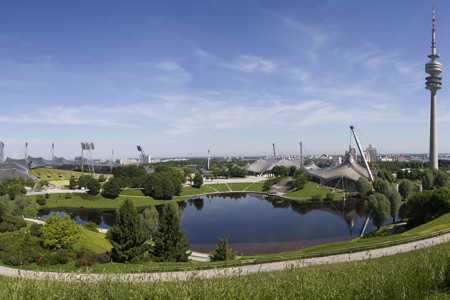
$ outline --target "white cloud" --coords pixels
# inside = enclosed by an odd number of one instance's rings
[[[156,77],[160,81],[167,84],[174,84],[176,85],[185,84],[191,81],[192,77],[190,73],[184,68],[177,63],[172,61],[165,61],[156,65],[157,69],[162,72]]]
[[[233,61],[229,62],[223,62],[221,65],[224,67],[238,71],[248,73],[267,73],[265,74],[271,73],[277,69],[277,64],[273,61],[258,56],[250,55],[241,55]]]

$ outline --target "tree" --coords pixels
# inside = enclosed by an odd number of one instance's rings
[[[120,185],[117,180],[116,180],[113,178],[104,183],[103,185],[101,195],[106,198],[114,199],[118,197],[121,191],[121,189]]]
[[[76,224],[67,216],[63,218],[57,215],[52,215],[47,219],[46,223],[42,228],[42,238],[44,246],[51,249],[69,249],[79,240],[81,232],[79,225]]]
[[[217,246],[213,253],[210,256],[211,261],[225,261],[232,260],[236,257],[233,251],[229,246],[228,241],[227,239],[223,239],[219,241]]]
[[[401,181],[398,188],[400,195],[405,199],[409,198],[411,196],[415,189],[414,183],[407,179],[405,179]]]
[[[433,188],[434,180],[434,176],[431,170],[426,170],[422,175],[422,179],[421,177],[422,182],[422,186],[424,190],[430,190]]]
[[[287,167],[283,166],[276,166],[274,167],[273,167],[271,172],[272,172],[274,176],[278,177],[281,176],[281,177],[288,176],[289,172],[289,169]]]
[[[384,194],[379,193],[375,193],[375,194],[369,196],[369,205],[370,215],[372,218],[374,225],[379,229],[383,224],[390,214],[390,203],[389,201]]]
[[[78,183],[77,179],[73,176],[71,176],[69,180],[69,189],[73,190],[77,188]]]
[[[160,217],[158,231],[156,235],[153,253],[160,261],[188,261],[189,253],[189,246],[181,227],[177,204],[172,203],[164,206],[161,212]]]
[[[361,195],[367,195],[370,189],[370,184],[366,177],[360,177],[356,183],[356,188],[357,192]]]
[[[91,195],[95,196],[99,194],[101,185],[100,184],[98,180],[91,176],[89,176],[88,180],[87,178],[86,188],[88,189],[87,193],[90,195]]]
[[[113,247],[111,253],[111,257],[114,261],[121,262],[126,262],[139,260],[141,258],[149,251],[151,244],[147,242],[148,238],[146,234],[145,228],[142,223],[142,219],[137,212],[132,201],[127,198],[123,205],[119,209],[116,214],[116,222],[109,232],[108,237]]]
[[[394,223],[399,210],[399,209],[402,203],[402,198],[400,194],[396,190],[392,189],[391,189],[388,194],[387,197],[390,203],[390,213],[393,220]]]
[[[199,172],[198,172],[194,175],[193,182],[193,187],[198,188],[200,188],[203,184],[203,177],[201,173]]]
[[[153,237],[156,232],[158,228],[159,220],[159,214],[155,206],[150,206],[146,208],[145,208],[141,216],[142,218],[142,222],[146,232],[147,236],[152,237]]]
[[[299,190],[303,189],[308,180],[306,176],[302,170],[296,170],[294,174],[294,185],[297,190]]]
[[[448,185],[449,183],[449,177],[446,172],[442,171],[438,171],[434,178],[434,186],[439,188],[440,187],[444,187]]]
[[[376,178],[374,181],[373,185],[375,192],[380,193],[384,195],[387,195],[390,189],[388,182],[380,178]]]

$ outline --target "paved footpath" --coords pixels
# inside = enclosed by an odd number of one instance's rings
[[[3,276],[28,279],[49,280],[72,282],[98,282],[102,281],[115,282],[149,282],[172,281],[182,281],[194,279],[208,279],[222,277],[247,275],[252,273],[278,271],[291,268],[298,268],[310,266],[330,264],[334,263],[366,260],[408,252],[448,242],[450,241],[450,232],[436,237],[389,247],[359,252],[321,257],[269,263],[255,265],[205,270],[152,273],[106,274],[108,273],[98,274],[64,273],[42,272],[22,270],[6,267],[0,267],[0,276]]]

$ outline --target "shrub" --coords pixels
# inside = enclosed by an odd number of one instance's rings
[[[193,182],[193,187],[198,188],[200,188],[203,184],[203,177],[201,173],[199,172],[198,172],[194,175]]]
[[[321,202],[322,200],[322,196],[318,194],[316,194],[317,195],[313,195],[311,198],[311,201],[317,202]]]
[[[236,257],[233,251],[229,246],[227,238],[219,241],[217,246],[213,253],[210,256],[211,261],[225,261],[232,260]]]
[[[78,267],[87,267],[91,266],[95,264],[97,260],[97,256],[94,252],[90,250],[85,248],[82,248],[76,251],[76,255],[75,266]]]
[[[33,236],[25,231],[14,231],[16,232],[11,232],[0,234],[0,260],[4,263],[10,265],[16,266],[28,264],[32,263],[37,261],[37,258],[41,256],[42,249],[39,244],[39,239]]]
[[[97,262],[102,264],[111,262],[111,255],[107,252],[97,255],[96,260]]]
[[[83,227],[90,231],[97,232],[98,232],[97,226],[98,227],[96,223],[92,222],[87,222],[89,223],[84,224]]]
[[[422,181],[422,186],[424,190],[429,190],[433,188],[434,180],[434,176],[432,171],[431,170],[427,170],[422,174],[421,183]]]
[[[296,170],[294,174],[294,187],[298,190],[299,190],[303,189],[308,180],[306,176],[302,170]]]
[[[0,222],[0,232],[9,232],[16,231],[26,226],[26,224],[22,217],[19,216],[7,215],[2,218],[2,222]]]
[[[433,182],[435,187],[444,187],[448,185],[449,183],[449,177],[446,172],[442,171],[438,171],[434,178],[434,182]]]
[[[331,202],[335,200],[335,194],[332,192],[328,192],[325,197],[325,201]]]
[[[42,237],[44,246],[48,248],[55,249],[68,249],[72,247],[79,239],[81,231],[80,230],[80,226],[76,224],[68,217],[61,218],[57,215],[53,215],[48,218],[46,223],[42,229]]]
[[[114,199],[118,197],[121,191],[121,187],[117,179],[112,178],[105,183],[104,184],[102,188],[102,192],[101,193],[103,197],[107,198]]]
[[[32,223],[30,227],[30,234],[33,236],[37,237],[41,237],[42,235],[42,229],[43,225],[41,224]]]
[[[43,255],[43,256],[39,258],[38,263],[38,264],[47,265],[51,265],[66,264],[74,259],[74,256],[73,252],[67,250],[61,249],[60,250],[48,252]]]
[[[47,200],[43,195],[39,195],[37,198],[36,202],[41,206],[43,206],[47,205]],[[47,193],[46,195],[48,195]]]

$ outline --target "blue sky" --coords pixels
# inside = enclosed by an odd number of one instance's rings
[[[307,153],[342,153],[349,145],[349,124],[356,126],[365,144],[371,143],[383,152],[428,152],[428,135],[429,93],[424,88],[424,68],[430,48],[431,1],[416,0],[344,1],[102,1],[1,1],[0,6],[0,139],[6,142],[8,156],[22,156],[24,141],[30,141],[32,156],[50,156],[50,143],[55,141],[57,155],[74,156],[80,153],[79,141],[95,141],[98,157],[108,157],[114,148],[117,157],[135,156],[135,145],[140,143],[151,156],[187,155],[205,155],[208,147],[215,155],[270,154],[272,141],[276,143],[280,153],[296,153],[300,138]],[[450,85],[444,72],[443,90],[438,95],[440,152],[450,152],[450,114],[448,89]],[[438,50],[445,67],[450,56],[450,1],[436,1],[438,9]]]

